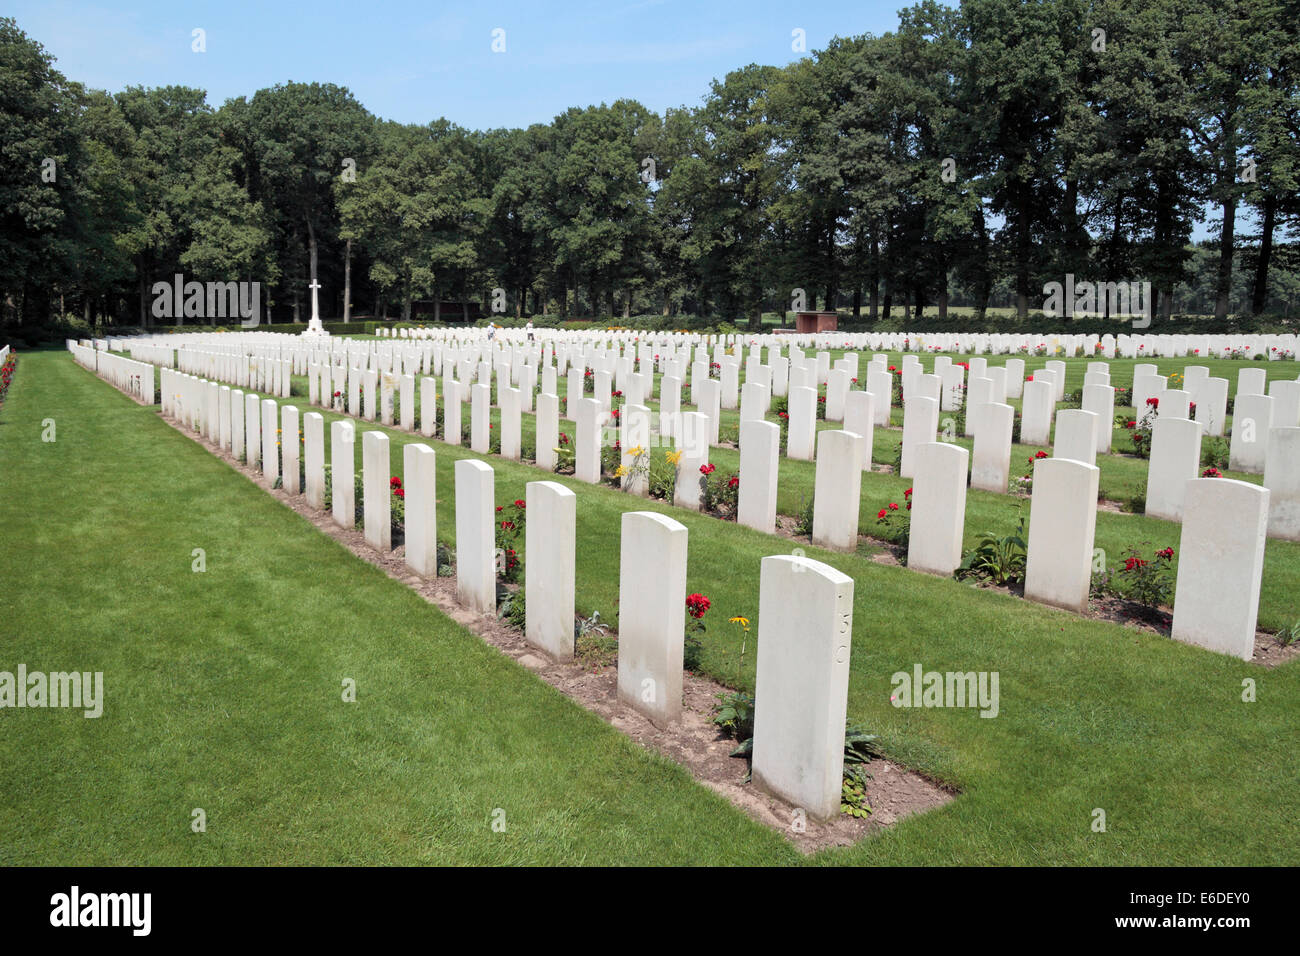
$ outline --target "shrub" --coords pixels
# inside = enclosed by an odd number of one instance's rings
[[[954,575],[959,579],[973,578],[979,580],[987,580],[996,585],[1006,585],[1024,578],[1027,555],[1027,547],[1024,536],[1024,519],[1022,515],[1015,533],[1000,537],[984,531],[978,544],[964,555],[962,562]]]

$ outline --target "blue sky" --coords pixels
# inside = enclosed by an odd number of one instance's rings
[[[895,30],[900,2],[777,2],[773,0],[583,0],[564,2],[432,2],[192,3],[137,0],[120,5],[42,0],[12,0],[6,5],[26,33],[44,45],[67,77],[114,92],[127,86],[181,84],[205,89],[212,104],[284,81],[330,81],[346,86],[373,113],[397,121],[423,123],[442,117],[476,129],[545,123],[567,108],[631,97],[656,110],[699,103],[711,80],[750,62],[784,64],[802,55],[792,50],[792,30],[804,30],[808,51],[823,47],[831,37]],[[206,53],[191,51],[193,29],[206,31]],[[505,29],[505,53],[492,52],[493,29]]]

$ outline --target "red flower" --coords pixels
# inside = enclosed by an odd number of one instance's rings
[[[393,489],[393,494],[398,497],[404,499],[404,489],[398,487]]]
[[[612,397],[622,397],[623,393],[621,390],[616,390],[612,392]]]
[[[888,507],[889,511],[894,511],[898,510],[899,506],[895,503],[891,502]]]
[[[1159,398],[1154,396],[1146,399],[1146,405],[1158,408],[1159,402]]]
[[[1206,478],[1217,478],[1221,477],[1221,473],[1216,467],[1208,467],[1201,473],[1201,477]]]
[[[913,493],[913,488],[909,488],[905,490],[904,495],[905,498],[909,498]]]
[[[515,506],[521,508],[526,508],[526,501],[522,499],[517,499],[513,502]]]
[[[400,477],[394,476],[390,478],[390,487],[397,488],[402,487],[402,482]]]
[[[738,476],[732,476],[728,481],[728,487],[733,489],[738,487],[739,481]]]
[[[694,618],[698,620],[711,608],[711,601],[704,595],[697,593],[692,593],[686,597],[686,607],[689,614]]]
[[[560,444],[563,445],[567,445],[570,440],[566,433],[561,432],[559,436]]]
[[[514,526],[513,522],[506,520],[501,522],[501,528],[504,530],[513,530]]]
[[[1049,457],[1048,453],[1041,450],[1035,453],[1035,459],[1040,459]]]
[[[1174,550],[1171,546],[1157,552],[1157,557],[1168,559],[1172,559],[1174,555]]]
[[[503,506],[496,506],[496,511],[499,512],[503,511]]]
[[[699,471],[700,469],[701,474],[706,475],[712,474],[716,469],[715,465],[711,463],[703,465],[701,465]]]
[[[881,509],[878,513],[878,520],[882,520],[886,517],[887,513],[887,509]]]

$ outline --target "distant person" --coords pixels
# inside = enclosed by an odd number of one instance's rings
[[[497,328],[494,322],[490,321],[488,328],[488,340],[491,341],[495,339],[496,329]]]
[[[535,342],[534,327],[532,322],[530,319],[526,324],[527,341],[531,342]]]

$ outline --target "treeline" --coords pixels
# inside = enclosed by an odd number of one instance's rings
[[[845,307],[874,320],[936,307],[1014,305],[1021,319],[1042,301],[1042,285],[1070,274],[1093,281],[1150,281],[1158,317],[1183,312],[1290,314],[1300,283],[1295,231],[1300,221],[1300,5],[1292,0],[967,0],[955,9],[928,0],[902,11],[897,33],[843,38],[784,68],[749,65],[713,82],[701,104],[657,114],[631,99],[576,109],[526,129],[467,130],[441,119],[422,127],[379,120],[341,86],[287,83],[212,107],[201,90],[177,87],[102,92],[67,80],[13,19],[0,19],[0,122],[5,154],[0,173],[0,292],[5,322],[39,323],[70,314],[120,324],[154,324],[152,285],[180,273],[197,281],[259,281],[268,318],[306,322],[315,278],[325,317],[456,318],[494,309],[511,314],[691,314],[757,322],[764,311]],[[1193,221],[1209,208],[1221,226],[1212,248],[1191,244]],[[1237,221],[1245,209],[1259,228],[1243,236]]]

